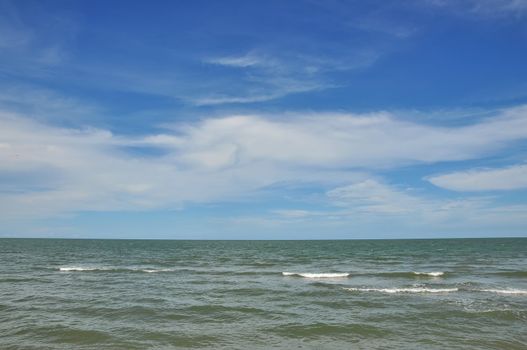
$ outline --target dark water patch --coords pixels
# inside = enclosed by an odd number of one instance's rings
[[[140,304],[161,304],[166,303],[167,300],[164,298],[145,297],[144,297],[136,299],[135,298],[134,302]]]
[[[492,339],[494,340],[478,341],[473,342],[474,345],[479,346],[483,348],[499,349],[516,350],[525,350],[527,347],[527,340],[519,341],[521,340],[517,340],[497,339],[499,340]]]
[[[278,265],[280,263],[268,262],[253,262],[249,263],[244,263],[243,266],[256,267],[266,268],[269,267],[274,267]]]
[[[150,331],[146,332],[141,332],[140,335],[146,344],[157,344],[162,347],[170,349],[175,347],[188,349],[191,348],[197,348],[210,347],[218,343],[219,341],[218,337],[207,335],[192,335],[182,334],[179,332],[157,332]],[[145,348],[150,348],[150,346],[145,346]]]
[[[55,343],[62,343],[84,345],[89,345],[102,344],[110,342],[113,338],[109,333],[95,330],[75,329],[68,328],[64,329],[41,330],[41,335],[44,331],[47,336],[51,337]]]
[[[210,281],[203,279],[196,279],[188,281],[189,284],[194,285],[206,285],[210,284]]]
[[[270,271],[261,271],[239,270],[194,270],[188,272],[191,274],[201,275],[220,276],[250,276],[248,277],[255,276],[270,276],[279,274],[278,272]]]
[[[362,260],[366,261],[377,265],[379,264],[386,265],[397,265],[402,264],[405,262],[398,258],[384,257],[380,255],[376,257],[367,257]]]
[[[480,308],[447,309],[439,311],[427,311],[420,314],[419,318],[430,320],[437,319],[449,320],[452,322],[460,322],[460,326],[465,319],[465,322],[470,320],[473,323],[491,325],[497,325],[501,322],[507,323],[520,321],[524,323],[527,319],[527,310],[498,309],[488,308],[481,304]]]
[[[254,297],[266,295],[274,292],[274,291],[266,289],[256,288],[245,288],[241,287],[243,288],[223,289],[215,292],[222,295],[224,295],[223,294],[231,296],[243,296]]]
[[[32,277],[9,277],[7,278],[0,278],[0,283],[10,283],[8,284],[15,283],[13,284],[20,283],[53,283],[53,281],[49,279],[40,278]]]
[[[182,321],[191,319],[195,317],[194,315],[188,314],[183,313],[178,310],[173,310],[167,309],[163,314],[163,319],[165,319],[171,321]]]
[[[38,295],[25,295],[23,296],[16,296],[19,298],[11,300],[13,303],[22,304],[24,304],[30,302],[34,302],[40,300],[41,300],[45,297]]]
[[[0,320],[4,317],[8,316],[8,312],[16,310],[16,308],[10,305],[4,304],[0,304],[0,312],[4,313],[2,316],[0,313]],[[0,343],[1,345],[1,341]]]
[[[233,271],[232,273],[233,275],[250,276],[270,276],[277,275],[280,273],[273,271]]]
[[[343,284],[334,282],[330,282],[316,281],[317,282],[313,282],[309,283],[310,286],[318,288],[330,289],[334,289],[346,286]]]
[[[163,308],[158,308],[137,305],[133,306],[109,307],[83,306],[64,308],[60,308],[54,311],[55,314],[71,315],[71,317],[96,318],[110,320],[126,320],[130,321],[139,320],[143,321],[150,320],[156,320],[163,317],[167,310]]]
[[[329,300],[327,301],[315,300],[311,302],[311,304],[316,305],[323,306],[321,307],[328,308],[338,310],[343,310],[348,309],[354,305],[355,304],[351,301],[347,300],[332,300],[334,301]]]
[[[97,344],[102,346],[115,338],[108,333],[97,330],[89,329],[91,330],[69,327],[62,325],[56,325],[54,326],[34,327],[30,329],[22,329],[16,332],[15,335],[30,337],[37,341],[46,343],[49,342],[57,344],[82,345],[95,345]]]
[[[338,293],[336,290],[332,289],[312,288],[314,289],[303,290],[292,293],[291,292],[292,296],[302,298],[311,298],[315,297],[324,298],[331,298],[335,297]]]
[[[527,278],[527,271],[504,271],[500,272],[495,272],[494,275],[502,276],[506,277],[519,278]]]
[[[513,321],[518,321],[527,322],[527,310],[509,310],[505,309],[499,310],[488,310],[482,309],[484,310],[478,310],[466,311],[464,317],[470,317],[474,315],[478,317],[484,317],[488,319],[496,320]]]
[[[353,305],[355,305],[358,307],[366,309],[383,309],[388,307],[387,303],[372,301],[374,300],[353,300]]]
[[[267,310],[260,308],[248,306],[235,306],[213,305],[209,304],[207,305],[197,305],[179,309],[179,312],[192,316],[197,322],[204,323],[236,323],[244,320],[253,319],[274,319],[282,313],[276,313],[271,310]]]
[[[199,314],[223,314],[230,313],[253,314],[266,314],[265,310],[253,307],[237,306],[212,305],[211,305],[210,304],[206,305],[199,305],[191,306],[183,310],[189,312]]]
[[[350,340],[360,338],[378,338],[387,336],[390,332],[374,326],[363,324],[342,324],[320,323],[316,323],[312,324],[304,324],[306,325],[295,324],[283,325],[269,329],[270,332],[276,333],[289,338],[317,338],[322,336],[326,337],[345,338]]]

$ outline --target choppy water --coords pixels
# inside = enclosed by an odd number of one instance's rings
[[[161,349],[186,348],[265,349],[269,348],[344,349],[527,349],[527,239],[339,241],[171,241],[105,240],[44,240],[0,239],[0,349]]]

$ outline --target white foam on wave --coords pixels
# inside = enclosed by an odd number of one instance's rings
[[[413,274],[418,275],[424,275],[434,277],[444,276],[444,272],[440,271],[435,271],[433,272],[413,272]]]
[[[60,266],[59,271],[67,272],[76,271],[90,271],[105,270],[105,268],[89,267],[61,267]]]
[[[64,272],[72,272],[95,271],[126,271],[151,273],[168,272],[175,271],[174,269],[164,268],[165,269],[142,268],[137,268],[115,267],[83,267],[73,266],[71,267],[59,267],[59,271]]]
[[[343,288],[350,291],[367,292],[377,292],[393,294],[400,293],[443,293],[454,292],[458,291],[458,288],[435,288],[437,289],[431,288]]]
[[[315,279],[320,278],[340,278],[349,277],[350,273],[306,273],[286,272],[282,272],[282,275],[287,276],[297,276],[307,278],[311,278]]]
[[[481,291],[484,292],[488,292],[502,294],[510,294],[523,295],[527,295],[527,290],[515,289],[485,289]]]
[[[141,269],[140,271],[148,273],[152,273],[167,272],[171,272],[176,270],[172,269],[164,268],[166,269]]]

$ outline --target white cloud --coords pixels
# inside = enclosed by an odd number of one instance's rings
[[[527,188],[527,165],[523,164],[521,165],[516,165],[505,168],[495,169],[477,169],[434,176],[427,178],[434,185],[447,189],[457,191],[480,191],[503,190],[510,190]]]
[[[286,115],[280,118],[256,116],[233,116],[215,119],[207,119],[195,124],[182,126],[178,125],[174,126],[174,130],[182,142],[181,146],[166,145],[167,149],[174,151],[176,155],[183,152],[186,159],[193,158],[197,165],[201,156],[207,152],[215,152],[225,145],[235,146],[237,150],[236,164],[247,164],[258,161],[271,162],[282,167],[295,166],[310,166],[327,169],[332,168],[375,168],[399,166],[404,164],[425,163],[471,159],[486,156],[507,146],[507,142],[527,138],[527,107],[519,107],[502,111],[494,117],[469,126],[448,128],[425,125],[403,121],[388,113],[380,113],[360,115],[348,114],[326,114]]]
[[[145,210],[159,208],[179,208],[187,202],[215,202],[250,196],[270,186],[281,183],[318,183],[326,187],[365,180],[366,174],[376,169],[410,164],[460,160],[482,157],[506,147],[509,142],[527,138],[527,107],[519,107],[502,111],[493,117],[470,126],[446,128],[403,121],[388,113],[359,115],[351,114],[319,114],[272,116],[230,116],[174,125],[163,133],[135,137],[116,135],[101,129],[70,129],[51,126],[13,114],[0,113],[0,174],[3,178],[3,188],[10,189],[0,196],[1,215],[34,215],[47,216],[59,213],[87,210]],[[334,196],[351,199],[370,211],[395,213],[416,202],[405,191],[385,188],[377,183],[365,182],[331,192]],[[132,152],[134,147],[143,147],[163,150],[162,155],[146,155]]]

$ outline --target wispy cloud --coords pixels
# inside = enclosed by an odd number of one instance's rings
[[[47,70],[63,63],[67,56],[66,50],[64,48],[65,44],[71,40],[75,31],[73,22],[67,21],[67,16],[53,15],[38,8],[32,9],[40,13],[39,21],[31,21],[18,7],[16,2],[2,1],[0,5],[0,72],[7,72],[11,75],[16,75],[28,77],[42,76],[48,74]]]
[[[358,213],[404,214],[416,210],[417,207],[422,207],[424,201],[408,194],[402,190],[398,190],[374,180],[368,178],[368,180],[333,189],[327,192],[328,199],[337,205],[347,207],[351,207]]]
[[[503,229],[508,229],[524,222],[527,211],[527,205],[509,205],[500,203],[498,198],[486,196],[462,196],[455,198],[438,198],[412,188],[408,188],[392,185],[377,179],[370,178],[332,189],[326,192],[325,202],[325,210],[310,210],[298,209],[274,210],[272,213],[285,223],[305,222],[311,224],[322,222],[326,224],[337,225],[342,224],[355,229],[374,225],[378,225],[386,231],[414,228],[421,230],[419,234],[432,230],[439,231],[443,230],[476,229],[486,228],[497,225]]]
[[[438,8],[443,8],[455,12],[460,15],[478,16],[483,18],[524,17],[527,13],[527,1],[523,0],[428,0],[426,3]]]
[[[476,169],[433,176],[426,178],[434,185],[447,189],[457,191],[465,191],[469,192],[474,191],[512,190],[518,189],[527,188],[527,165],[521,164],[504,168],[490,169]]]
[[[480,211],[493,210],[495,206],[491,197],[474,197],[448,199],[444,198],[435,198],[428,196],[424,193],[411,188],[400,188],[375,179],[366,180],[335,188],[326,193],[328,200],[334,205],[342,209],[332,214],[339,213],[343,217],[354,217],[368,215],[372,217],[386,216],[399,217],[405,220],[411,218],[432,221],[439,221],[455,217],[459,217],[470,212],[474,214]]]
[[[348,31],[399,33],[394,36],[402,39],[411,36],[404,25],[386,24],[383,18],[362,17],[349,26],[349,19],[336,16],[325,23],[328,27],[327,37],[322,41],[297,32],[296,25],[303,25],[304,19],[295,18],[296,23],[287,24],[288,35],[292,35],[295,40],[284,40],[282,32],[272,30],[267,37],[254,30],[247,31],[248,44],[238,45],[231,51],[211,48],[208,52],[194,52],[190,46],[184,54],[179,48],[149,45],[130,35],[113,30],[102,34],[93,29],[84,33],[88,43],[92,41],[104,47],[98,60],[89,60],[90,55],[79,55],[79,50],[70,50],[78,30],[72,13],[61,13],[51,7],[48,12],[38,14],[39,21],[31,22],[15,2],[5,1],[0,5],[0,71],[26,78],[39,78],[55,84],[59,82],[99,90],[115,90],[168,97],[191,106],[210,106],[260,103],[283,98],[290,95],[314,92],[347,85],[349,81],[338,74],[368,68],[393,49],[384,43],[384,39],[368,35],[368,40],[354,40]],[[142,57],[145,61],[154,60],[158,63],[153,67],[130,56]],[[349,42],[331,39],[336,31],[340,38],[350,38]],[[335,15],[339,9],[331,9],[331,14]],[[135,50],[140,54],[128,55]],[[111,40],[119,43],[115,48]],[[101,39],[108,37],[108,43]]]
[[[241,56],[229,56],[207,59],[209,60],[205,60],[205,63],[214,64],[225,66],[234,67],[240,67],[242,68],[254,66],[264,66],[269,65],[269,61],[264,60],[255,53],[251,52]]]
[[[382,54],[380,50],[368,47],[355,49],[348,49],[341,53],[340,57],[330,57],[326,55],[316,55],[299,52],[291,52],[286,49],[267,52],[260,50],[254,50],[239,56],[228,56],[208,58],[203,61],[211,65],[224,67],[230,69],[231,79],[227,84],[240,87],[233,91],[227,92],[223,88],[216,92],[187,98],[197,105],[210,105],[263,102],[284,97],[288,95],[329,89],[337,87],[340,83],[328,77],[328,73],[361,69],[373,64]]]
[[[316,74],[321,70],[322,66],[319,62],[314,63],[298,55],[294,57],[281,57],[256,51],[252,51],[240,56],[226,56],[207,59],[205,63],[232,69],[227,84],[238,86],[237,90],[229,92],[224,89],[211,93],[190,97],[193,104],[200,105],[239,104],[261,102],[277,99],[289,95],[327,89],[334,86],[320,74]]]
[[[0,110],[23,114],[24,115],[39,120],[44,120],[58,122],[73,122],[77,123],[84,122],[88,119],[92,122],[103,114],[100,108],[95,104],[72,97],[65,96],[55,91],[26,84],[0,83]]]
[[[291,94],[304,93],[319,90],[324,90],[333,87],[332,85],[326,83],[316,82],[288,80],[277,79],[275,80],[266,78],[266,84],[271,85],[265,88],[260,87],[253,89],[251,89],[243,95],[228,95],[215,93],[204,96],[194,97],[187,97],[192,103],[198,106],[210,105],[233,104],[242,104],[268,101],[284,97]]]
[[[9,1],[3,1],[0,5],[0,50],[9,50],[16,49],[27,46],[33,38],[33,34],[29,28],[24,23],[13,3]]]

